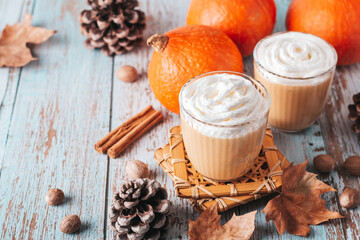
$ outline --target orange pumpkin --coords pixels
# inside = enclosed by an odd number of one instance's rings
[[[287,29],[291,31],[298,31],[312,34],[324,39],[334,46],[338,55],[338,65],[348,65],[360,61],[360,0],[294,0],[288,9],[286,21]]]
[[[276,6],[273,0],[192,0],[187,15],[187,25],[199,24],[206,25],[219,29],[228,35],[237,45],[243,57],[251,55],[255,46],[259,40],[272,33],[275,24],[276,14]]]
[[[220,70],[227,70],[241,72],[243,71],[243,61],[240,53],[233,41],[221,31],[207,26],[197,25],[178,27],[164,34],[155,34],[147,40],[147,44],[153,46],[155,50],[150,61],[148,68],[148,77],[151,88],[156,98],[168,109],[179,114],[179,108],[178,95],[183,85],[192,78],[203,73]]]

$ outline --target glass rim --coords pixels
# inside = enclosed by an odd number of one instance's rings
[[[266,116],[269,112],[271,104],[271,97],[269,92],[265,86],[260,82],[252,77],[240,72],[223,70],[218,70],[220,71],[212,71],[204,73],[203,73],[192,78],[184,84],[180,91],[179,96],[179,98],[180,114],[182,110],[183,111],[191,118],[196,121],[206,125],[209,125],[214,127],[229,128],[242,127],[240,126],[248,125],[257,121],[261,119]],[[256,117],[249,121],[244,122],[244,123],[228,125],[222,125],[211,123],[205,122],[199,119],[198,119],[191,114],[183,107],[181,97],[184,89],[194,80],[199,79],[205,76],[209,75],[222,74],[220,73],[235,75],[243,77],[246,80],[251,81],[254,86],[255,82],[257,84],[264,89],[265,93],[266,93],[267,99],[266,107],[267,107],[266,111],[262,114]]]
[[[307,80],[311,80],[315,78],[319,77],[328,73],[331,72],[336,65],[338,60],[338,56],[335,48],[327,41],[319,37],[309,33],[300,32],[296,31],[280,31],[282,32],[277,32],[267,36],[261,39],[256,45],[253,52],[253,57],[256,64],[267,72],[275,76],[280,77],[286,79],[297,80],[303,82]],[[275,73],[266,68],[258,61],[257,54],[256,54],[258,50],[259,45],[265,40],[274,36],[288,33],[293,32],[294,32],[312,36],[313,37],[320,39],[326,43],[331,49],[334,53],[335,59],[335,63],[323,72],[317,74],[313,76],[307,77],[290,77]]]

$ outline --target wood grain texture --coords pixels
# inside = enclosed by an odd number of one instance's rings
[[[143,41],[141,46],[130,53],[112,58],[103,56],[99,51],[91,51],[81,46],[84,38],[81,34],[77,17],[82,9],[87,8],[85,1],[67,0],[48,1],[44,0],[14,0],[0,2],[0,28],[20,20],[25,12],[34,14],[33,23],[59,32],[47,42],[34,47],[33,53],[40,58],[21,69],[0,68],[0,98],[4,100],[0,108],[0,162],[2,166],[0,174],[0,239],[113,239],[114,234],[108,226],[107,211],[113,192],[127,179],[124,169],[127,162],[133,158],[149,163],[150,177],[159,180],[168,190],[170,199],[173,203],[171,229],[168,233],[167,239],[187,239],[187,218],[196,219],[199,214],[193,210],[188,200],[177,198],[171,179],[159,167],[153,157],[155,150],[168,142],[169,130],[179,124],[179,117],[166,110],[154,97],[149,86],[146,71],[152,51]],[[360,153],[360,148],[347,120],[347,107],[354,93],[360,91],[360,63],[345,67],[338,67],[327,105],[318,122],[305,131],[295,134],[282,133],[272,129],[276,145],[291,162],[300,163],[321,153],[328,153],[337,160],[336,170],[327,175],[318,177],[340,191],[323,195],[329,209],[343,214],[346,218],[341,220],[335,220],[312,227],[311,239],[358,239],[360,228],[360,209],[346,210],[339,207],[338,200],[339,194],[345,186],[359,187],[359,179],[346,174],[342,168],[342,163],[348,156]],[[150,104],[164,112],[165,120],[132,144],[117,159],[108,159],[106,155],[100,155],[93,148],[93,144],[127,119]],[[173,1],[163,0],[140,0],[140,8],[145,11],[147,18],[147,27],[144,40],[154,33],[162,33],[185,24],[186,13],[190,0]],[[273,223],[266,223],[265,216],[261,211],[271,197],[267,197],[223,213],[221,222],[225,223],[235,213],[240,215],[257,209],[256,228],[252,239],[303,239],[286,233],[279,237]],[[78,214],[84,224],[79,234],[65,235],[59,231],[58,225],[62,218],[69,214]],[[116,70],[123,65],[132,65],[138,69],[140,76],[136,83],[126,83],[116,79]],[[55,187],[63,189],[67,198],[64,204],[56,207],[47,206],[44,199],[47,189]],[[276,0],[278,10],[275,31],[284,31],[284,20],[290,0]],[[244,60],[244,72],[253,76],[252,56]],[[315,171],[310,163],[309,171]]]
[[[15,1],[1,1],[0,4],[0,13],[2,17],[0,21],[0,34],[3,29],[4,29],[6,25],[16,23],[19,19],[19,17],[21,13],[23,0],[19,0]],[[2,104],[4,100],[6,91],[9,84],[9,78],[10,72],[9,74],[10,69],[8,68],[0,68],[0,109],[2,106]],[[10,10],[13,9],[12,11]]]
[[[349,175],[343,168],[343,164],[346,158],[352,155],[360,155],[360,144],[358,143],[356,135],[351,131],[351,123],[348,119],[348,112],[347,105],[352,103],[352,95],[360,91],[360,63],[359,63],[344,67],[337,67],[337,70],[331,90],[330,95],[324,110],[319,120],[325,144],[325,148],[329,155],[333,156],[337,162],[336,167],[336,171],[337,175],[334,177],[332,185],[341,193],[346,186],[360,189],[360,181],[359,177]],[[343,220],[345,235],[348,239],[355,238],[360,236],[360,207],[351,210],[347,210],[341,207],[341,212],[346,218]]]
[[[11,25],[22,20],[26,12],[27,13],[31,13],[34,0],[13,0],[11,1],[0,1],[0,12],[1,16],[0,23],[0,33],[7,25]],[[0,68],[0,109],[2,104],[3,104],[5,100],[5,95],[8,89],[12,83],[10,83],[10,80],[16,79],[16,82],[19,78],[19,75],[21,71],[21,68],[16,68],[12,69],[8,68]]]
[[[0,165],[1,167],[6,144],[8,137],[8,132],[11,120],[13,105],[16,97],[18,84],[21,71],[21,68],[0,68],[0,126],[3,126],[0,130]],[[32,1],[18,0],[12,1],[0,1],[0,14],[2,17],[0,23],[0,32],[4,29],[6,25],[13,24],[19,21],[23,18],[25,12],[31,11]]]
[[[41,57],[23,68],[20,81],[9,132],[9,136],[4,155],[0,183],[0,198],[1,239],[103,239],[107,157],[93,153],[93,144],[99,137],[108,131],[111,86],[112,60],[102,56],[100,52],[89,51],[83,47],[77,19],[77,15],[86,4],[75,1],[54,1],[38,0],[35,5],[33,23],[51,29],[55,29],[59,32],[47,42],[33,48],[34,55]],[[75,235],[64,235],[58,228],[59,221],[68,214],[78,214],[84,223],[80,233]],[[67,197],[65,203],[57,207],[47,206],[43,198],[48,189],[53,187],[61,188]]]

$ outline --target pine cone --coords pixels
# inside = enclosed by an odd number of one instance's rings
[[[115,54],[122,54],[133,49],[137,42],[141,41],[143,32],[145,28],[145,13],[135,8],[139,5],[137,0],[87,0],[87,4],[91,6],[93,10],[83,10],[80,15],[81,29],[81,33],[87,37],[84,43],[85,46],[91,49],[97,48],[101,48],[102,53],[108,56],[111,56]]]
[[[354,104],[352,104],[348,105],[349,113],[348,117],[353,123],[352,128],[354,132],[358,134],[360,133],[360,92],[354,95],[353,96],[353,100]],[[358,140],[360,144],[360,136],[359,134],[358,139]]]
[[[117,240],[124,239],[137,240],[142,239],[151,240],[155,240],[159,239],[162,233],[166,230],[169,223],[169,219],[168,214],[172,203],[167,198],[167,193],[165,189],[161,187],[160,183],[155,180],[145,179],[138,179],[125,183],[120,187],[120,191],[114,193],[112,201],[113,203],[109,211],[109,218],[111,223],[111,227],[117,234]]]

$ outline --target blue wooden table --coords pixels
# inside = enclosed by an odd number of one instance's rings
[[[156,179],[166,186],[174,206],[171,230],[168,234],[168,239],[187,239],[187,218],[195,219],[198,215],[187,201],[176,197],[171,180],[162,172],[153,159],[154,150],[166,143],[169,129],[179,123],[179,117],[163,108],[154,98],[148,84],[146,73],[152,50],[143,44],[129,54],[108,58],[97,51],[92,51],[83,47],[84,38],[80,33],[78,18],[80,11],[87,7],[84,0],[10,0],[0,0],[0,30],[6,25],[21,21],[26,13],[33,14],[33,24],[58,31],[50,40],[33,48],[33,54],[40,58],[21,68],[0,68],[0,207],[0,239],[114,239],[107,218],[107,213],[113,192],[126,180],[124,166],[128,160],[138,159],[148,163],[151,171],[150,177]],[[347,108],[353,94],[360,91],[360,63],[349,66],[338,67],[330,95],[324,111],[317,123],[305,131],[297,134],[287,134],[274,131],[276,144],[289,160],[298,163],[321,153],[328,153],[337,160],[336,168],[330,175],[319,175],[320,179],[328,183],[340,192],[324,194],[329,209],[340,212],[345,217],[312,227],[311,239],[360,239],[360,207],[350,211],[340,207],[338,200],[344,186],[359,187],[359,178],[348,176],[341,165],[348,156],[360,154],[360,148],[347,117]],[[93,144],[113,128],[149,104],[165,112],[165,121],[133,144],[118,159],[108,159],[106,155],[100,155],[93,148]],[[143,0],[140,7],[147,14],[147,27],[144,39],[155,33],[162,33],[184,24],[189,0]],[[241,206],[222,214],[222,223],[228,220],[232,213],[241,214],[258,209],[253,239],[301,239],[286,233],[279,237],[273,223],[266,223],[264,214],[260,214],[270,197]],[[83,222],[82,230],[73,236],[61,233],[58,226],[62,218],[70,214],[78,214]],[[140,80],[131,84],[119,81],[115,75],[117,69],[124,64],[134,65],[140,72]],[[62,189],[67,197],[65,203],[57,207],[48,206],[44,199],[47,189],[56,187]],[[275,31],[284,30],[284,19],[289,0],[277,0],[278,17]],[[252,57],[245,59],[245,72],[253,76]]]

